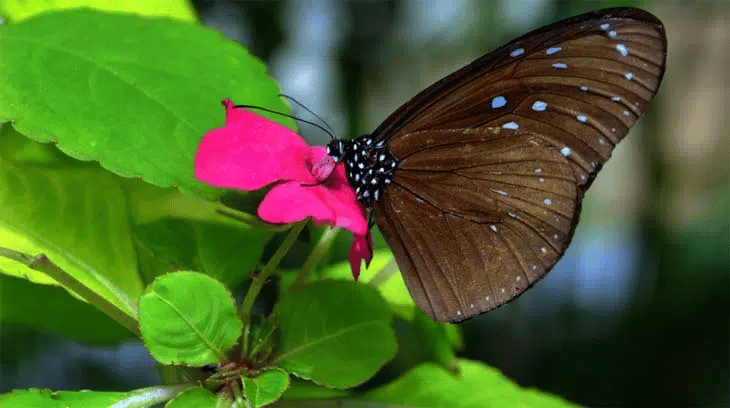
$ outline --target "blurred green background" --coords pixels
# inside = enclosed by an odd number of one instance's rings
[[[513,303],[463,324],[466,348],[460,354],[494,365],[523,386],[535,387],[589,406],[729,406],[730,248],[730,2],[602,1],[488,1],[468,0],[360,1],[198,1],[193,3],[203,23],[240,42],[265,61],[287,95],[292,96],[323,117],[339,135],[353,137],[373,130],[387,115],[426,86],[498,46],[530,30],[578,13],[613,6],[637,6],[650,11],[665,23],[669,44],[666,75],[649,111],[616,150],[588,194],[575,238],[564,258],[544,280]],[[55,333],[39,332],[26,327],[0,326],[0,393],[14,388],[45,387],[56,389],[129,389],[159,382],[152,362],[141,344],[132,342],[113,348],[98,348],[70,342]],[[411,350],[405,342],[399,356],[374,382],[382,382],[419,358],[417,340]],[[314,144],[326,144],[328,136],[313,128],[301,127],[302,134]],[[294,114],[310,120],[308,112],[294,108]]]

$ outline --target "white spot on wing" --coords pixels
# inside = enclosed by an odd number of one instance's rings
[[[567,68],[567,64],[563,63],[553,63],[552,66],[557,69],[565,69]]]
[[[624,75],[627,80],[631,80],[633,78],[633,74],[632,72],[628,72]]]
[[[582,86],[581,85],[580,90],[584,92],[588,91],[588,87],[586,86]]]
[[[547,198],[544,201],[545,204],[547,205],[551,205],[552,203],[551,199]]]
[[[605,23],[600,26],[600,28],[603,30],[607,30],[609,27],[610,26],[609,23]]]
[[[497,227],[495,225],[491,225],[490,228],[495,232],[497,232]]]
[[[532,109],[536,111],[545,111],[546,107],[547,107],[547,103],[543,101],[535,101],[532,106]]]
[[[514,50],[510,53],[511,58],[512,57],[516,57],[523,54],[526,51],[522,48],[519,48]]]
[[[615,102],[618,102],[622,99],[618,96],[615,96],[610,99]]]
[[[568,147],[563,147],[561,150],[561,154],[562,154],[567,157],[568,156],[570,155],[571,151],[572,150]]]
[[[544,247],[541,248],[542,253],[547,253],[547,249]]]
[[[628,50],[624,44],[620,43],[616,45],[616,47],[617,51],[623,56],[627,56],[628,54]]]
[[[504,128],[511,129],[519,129],[519,125],[516,122],[512,121],[507,123],[501,126]]]
[[[504,107],[507,103],[506,99],[502,96],[497,96],[492,99],[491,105],[492,109],[495,109]]]
[[[556,53],[560,51],[561,49],[561,47],[551,47],[547,49],[546,52],[547,55],[551,55]]]
[[[613,30],[608,32],[608,36],[612,39],[614,39],[615,38],[617,34],[616,31]]]
[[[539,173],[543,171],[542,170],[541,168],[536,168],[535,171],[535,173]]]
[[[587,117],[584,115],[579,115],[576,117],[578,121],[585,123],[587,121]]]

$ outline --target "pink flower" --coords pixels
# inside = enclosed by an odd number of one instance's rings
[[[200,180],[213,186],[250,191],[273,185],[260,204],[258,214],[261,219],[273,223],[294,223],[311,217],[316,225],[329,224],[350,230],[354,235],[354,241],[348,257],[354,277],[358,278],[362,259],[368,265],[372,256],[372,242],[363,206],[358,202],[355,192],[347,180],[343,163],[337,163],[327,154],[324,147],[309,147],[301,137],[291,130],[270,120],[241,108],[236,108],[231,100],[227,99],[222,102],[226,109],[226,126],[207,132],[201,141],[195,156],[195,176]]]

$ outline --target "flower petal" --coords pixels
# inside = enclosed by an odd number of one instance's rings
[[[303,220],[312,216],[315,225],[328,224],[347,229],[356,234],[364,234],[368,231],[364,208],[358,201],[352,188],[347,182],[345,178],[343,165],[338,165],[328,179],[317,185],[303,185],[297,182],[287,182],[274,186],[264,198],[259,206],[258,213],[259,217],[266,221],[274,223],[289,223]]]
[[[226,106],[226,126],[208,132],[201,141],[195,157],[195,176],[202,181],[215,186],[250,191],[256,190],[280,180],[299,180],[305,183],[316,183],[311,173],[312,153],[310,148],[302,138],[293,131],[268,119],[241,108],[235,108],[230,100],[226,100],[222,103]]]
[[[359,276],[362,260],[365,260],[366,268],[368,267],[373,255],[372,249],[373,247],[372,235],[368,230],[367,234],[361,235],[358,234],[354,235],[353,245],[348,255],[348,260],[350,264],[354,279],[357,280]]]

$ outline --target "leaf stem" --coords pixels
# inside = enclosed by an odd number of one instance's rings
[[[285,255],[292,246],[306,224],[307,220],[295,223],[280,246],[258,275],[253,280],[243,301],[241,306],[240,315],[245,327],[250,324],[251,318],[251,312],[255,301],[259,293],[268,279],[274,272]]]
[[[157,386],[141,389],[134,392],[133,395],[121,400],[110,406],[110,408],[139,408],[148,407],[165,402],[173,398],[184,390],[194,386],[194,384],[177,384],[179,385],[163,386]]]
[[[309,278],[312,272],[316,266],[331,247],[335,239],[340,233],[341,229],[328,226],[319,240],[312,250],[302,266],[301,271],[294,282],[290,287],[297,287],[305,283]]]
[[[55,264],[44,254],[34,256],[6,248],[0,248],[0,257],[4,257],[23,264],[29,268],[45,274],[54,279],[66,289],[74,292],[87,302],[106,314],[136,335],[140,335],[138,323],[135,318],[137,311],[135,303],[127,296],[110,283],[105,281],[105,286],[111,290],[122,304],[129,306],[126,311],[110,301]]]

